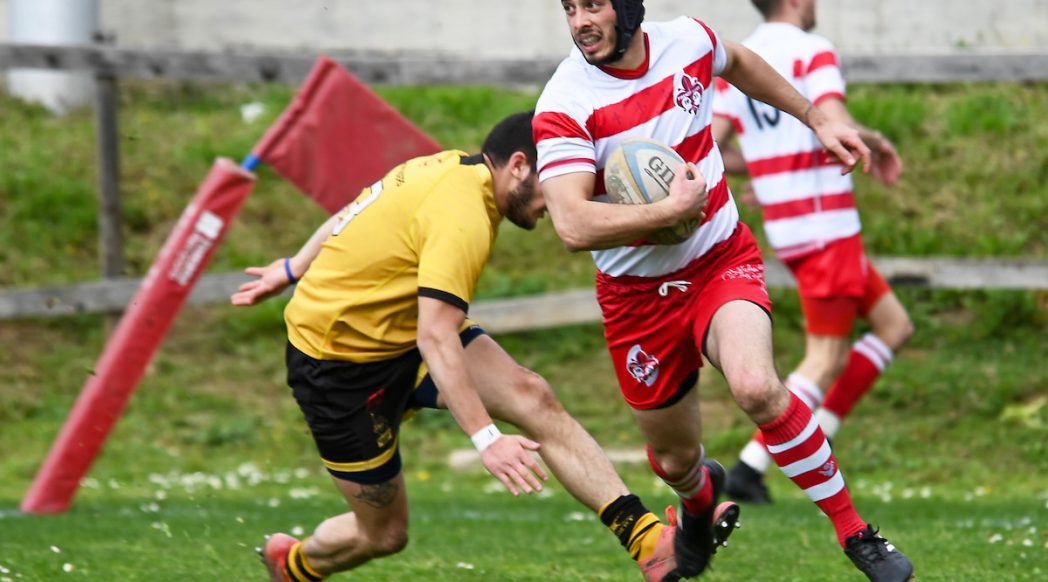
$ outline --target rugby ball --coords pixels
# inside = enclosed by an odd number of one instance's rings
[[[670,184],[678,168],[685,161],[673,149],[656,141],[642,138],[634,138],[624,142],[609,154],[604,167],[604,177],[605,189],[611,202],[623,204],[650,204],[668,197]],[[677,244],[686,240],[693,234],[700,221],[696,219],[681,222],[674,226],[653,231],[646,238],[647,242],[659,244]]]

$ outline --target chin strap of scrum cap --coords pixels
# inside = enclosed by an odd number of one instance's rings
[[[616,61],[622,58],[635,34],[639,29],[644,17],[645,11],[642,0],[611,0],[617,16],[616,28],[617,38],[616,46],[610,62]]]

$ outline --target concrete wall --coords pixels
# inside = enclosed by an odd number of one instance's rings
[[[559,2],[552,0],[499,0],[484,2],[461,0],[100,0],[102,30],[116,33],[118,45],[211,50],[244,48],[266,50],[419,52],[438,51],[455,55],[500,58],[560,57],[570,46]],[[823,0],[819,5],[819,31],[833,41],[843,53],[924,53],[1027,51],[1048,51],[1048,0]],[[728,39],[742,39],[760,19],[747,0],[646,0],[649,18],[662,19],[684,14],[701,17]],[[8,39],[8,0],[0,0],[0,43]]]

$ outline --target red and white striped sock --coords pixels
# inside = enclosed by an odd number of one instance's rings
[[[712,484],[709,478],[708,471],[704,465],[705,455],[704,448],[700,446],[700,454],[693,466],[689,468],[685,476],[680,479],[672,481],[657,463],[649,445],[647,452],[649,463],[656,475],[672,488],[677,495],[681,498],[684,509],[693,515],[698,516],[710,508],[713,502],[713,493]]]
[[[765,473],[773,460],[767,451],[761,431],[757,429],[752,438],[740,453],[740,460],[751,468],[760,473]],[[816,409],[822,400],[822,393],[817,384],[806,377],[797,372],[792,372],[785,381],[786,387],[794,394],[798,396],[810,409]]]
[[[856,511],[832,451],[810,409],[795,395],[791,394],[791,402],[780,417],[759,427],[763,434],[768,450],[776,463],[789,478],[808,495],[833,523],[839,542],[843,548],[845,538],[856,533],[866,526]]]
[[[893,359],[894,355],[890,347],[872,333],[868,333],[858,340],[851,351],[845,369],[830,388],[817,416],[819,422],[827,436],[833,437],[836,433],[841,421],[848,415],[854,406],[872,386]]]

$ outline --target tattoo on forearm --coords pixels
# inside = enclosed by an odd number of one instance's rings
[[[810,127],[810,122],[809,117],[811,112],[815,104],[809,103],[803,114],[803,121],[806,125]]]
[[[382,508],[389,506],[393,501],[398,491],[399,486],[394,481],[375,485],[362,485],[361,491],[355,498],[373,507]]]

